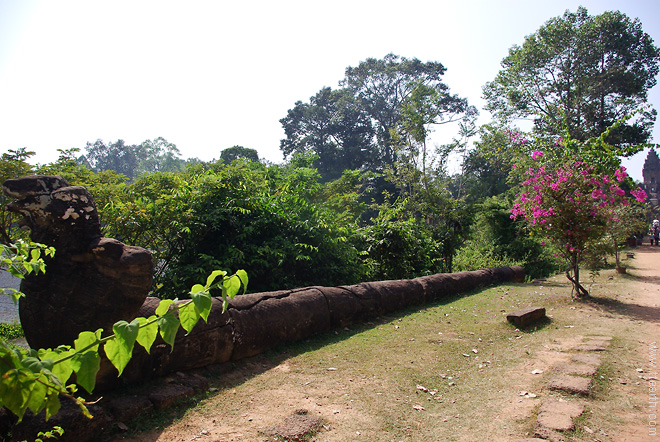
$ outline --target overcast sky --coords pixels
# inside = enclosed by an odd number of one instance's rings
[[[644,29],[660,46],[660,8],[658,0],[596,1],[477,0],[425,1],[307,1],[94,1],[0,0],[0,152],[25,147],[37,153],[32,162],[46,163],[57,159],[57,149],[84,148],[87,141],[124,139],[130,145],[160,136],[177,145],[185,158],[217,159],[221,150],[236,145],[256,149],[261,157],[274,162],[283,161],[278,142],[285,136],[279,121],[298,100],[306,101],[324,86],[337,87],[346,68],[370,57],[381,58],[389,53],[425,61],[440,61],[447,69],[444,80],[451,90],[483,109],[482,86],[495,77],[508,50],[551,18],[584,5],[592,16],[614,9],[641,20]],[[626,164],[635,178],[640,179],[645,152]],[[449,142],[457,129],[454,125],[435,135],[437,142]],[[655,87],[648,98],[656,109],[660,108],[660,87]],[[489,122],[489,115],[482,110],[480,124]],[[660,143],[660,130],[656,127],[653,140]]]

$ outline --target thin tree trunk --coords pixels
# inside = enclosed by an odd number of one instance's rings
[[[577,252],[571,255],[570,265],[567,267],[566,274],[567,278],[573,284],[571,296],[575,298],[582,298],[589,297],[589,292],[580,284],[579,279],[579,258]],[[571,270],[574,273],[571,276]]]

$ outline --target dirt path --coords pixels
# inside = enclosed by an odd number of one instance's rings
[[[635,410],[629,418],[629,423],[620,430],[620,440],[626,442],[642,442],[654,440],[660,440],[660,435],[652,436],[650,432],[650,423],[656,415],[655,422],[660,416],[660,409],[650,407],[649,389],[652,385],[653,379],[658,377],[658,363],[649,360],[654,347],[660,346],[660,247],[642,246],[636,250],[636,257],[634,261],[634,269],[630,270],[633,291],[621,296],[621,314],[631,322],[634,330],[638,331],[637,337],[636,361],[639,366],[638,380],[631,383],[630,388],[620,382],[617,386],[623,394],[633,395],[640,404],[640,408]]]
[[[468,297],[380,320],[236,363],[232,370],[212,379],[213,392],[197,406],[177,410],[160,424],[147,423],[146,431],[133,435],[117,435],[112,441],[144,441],[261,442],[277,440],[263,431],[287,422],[292,415],[321,418],[320,432],[303,440],[322,442],[355,441],[458,441],[493,440],[514,442],[533,435],[537,409],[544,400],[560,397],[545,388],[554,366],[569,360],[573,348],[586,337],[600,335],[613,336],[612,344],[605,354],[591,394],[583,401],[588,410],[580,419],[577,430],[565,435],[569,442],[637,442],[657,440],[649,435],[649,378],[653,369],[649,364],[649,344],[660,342],[660,247],[643,246],[635,250],[635,259],[628,260],[629,274],[620,275],[609,269],[587,284],[594,298],[587,302],[571,302],[569,285],[562,274],[538,284],[524,284],[490,288]],[[504,319],[505,312],[530,305],[544,305],[551,319],[549,324],[527,333],[514,330]]]

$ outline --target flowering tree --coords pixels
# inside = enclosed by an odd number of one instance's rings
[[[524,172],[526,178],[521,184],[522,188],[511,211],[511,218],[523,217],[527,222],[529,227],[545,236],[550,242],[554,244],[568,263],[566,275],[573,285],[572,295],[578,297],[584,297],[589,295],[588,291],[579,283],[579,265],[590,245],[603,236],[609,224],[619,222],[614,210],[631,203],[625,192],[619,185],[628,178],[624,167],[619,167],[613,176],[599,173],[595,168],[576,156],[557,162],[544,161],[544,154],[537,150],[532,153],[532,164]],[[636,189],[629,193],[638,201],[644,201],[647,197],[643,190]]]

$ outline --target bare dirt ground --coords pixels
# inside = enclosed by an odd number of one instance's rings
[[[660,440],[660,436],[649,436],[649,385],[653,370],[649,363],[649,346],[660,343],[660,247],[644,246],[635,249],[635,258],[626,261],[628,273],[622,276],[609,269],[591,281],[586,281],[593,298],[584,302],[571,302],[566,278],[561,274],[539,283],[488,289],[468,297],[348,329],[302,345],[237,362],[212,380],[212,391],[194,407],[189,405],[158,422],[130,423],[130,432],[115,435],[111,441],[144,441],[263,442],[283,439],[268,433],[295,415],[318,418],[318,431],[299,438],[306,441],[514,441],[533,436],[536,414],[543,400],[563,397],[545,388],[554,367],[570,359],[574,348],[590,336],[613,336],[612,345],[600,355],[602,362],[589,397],[567,399],[585,404],[587,411],[578,420],[577,430],[564,434],[568,441],[633,442]],[[551,322],[535,331],[520,332],[504,322],[503,312],[532,305],[545,305]]]

